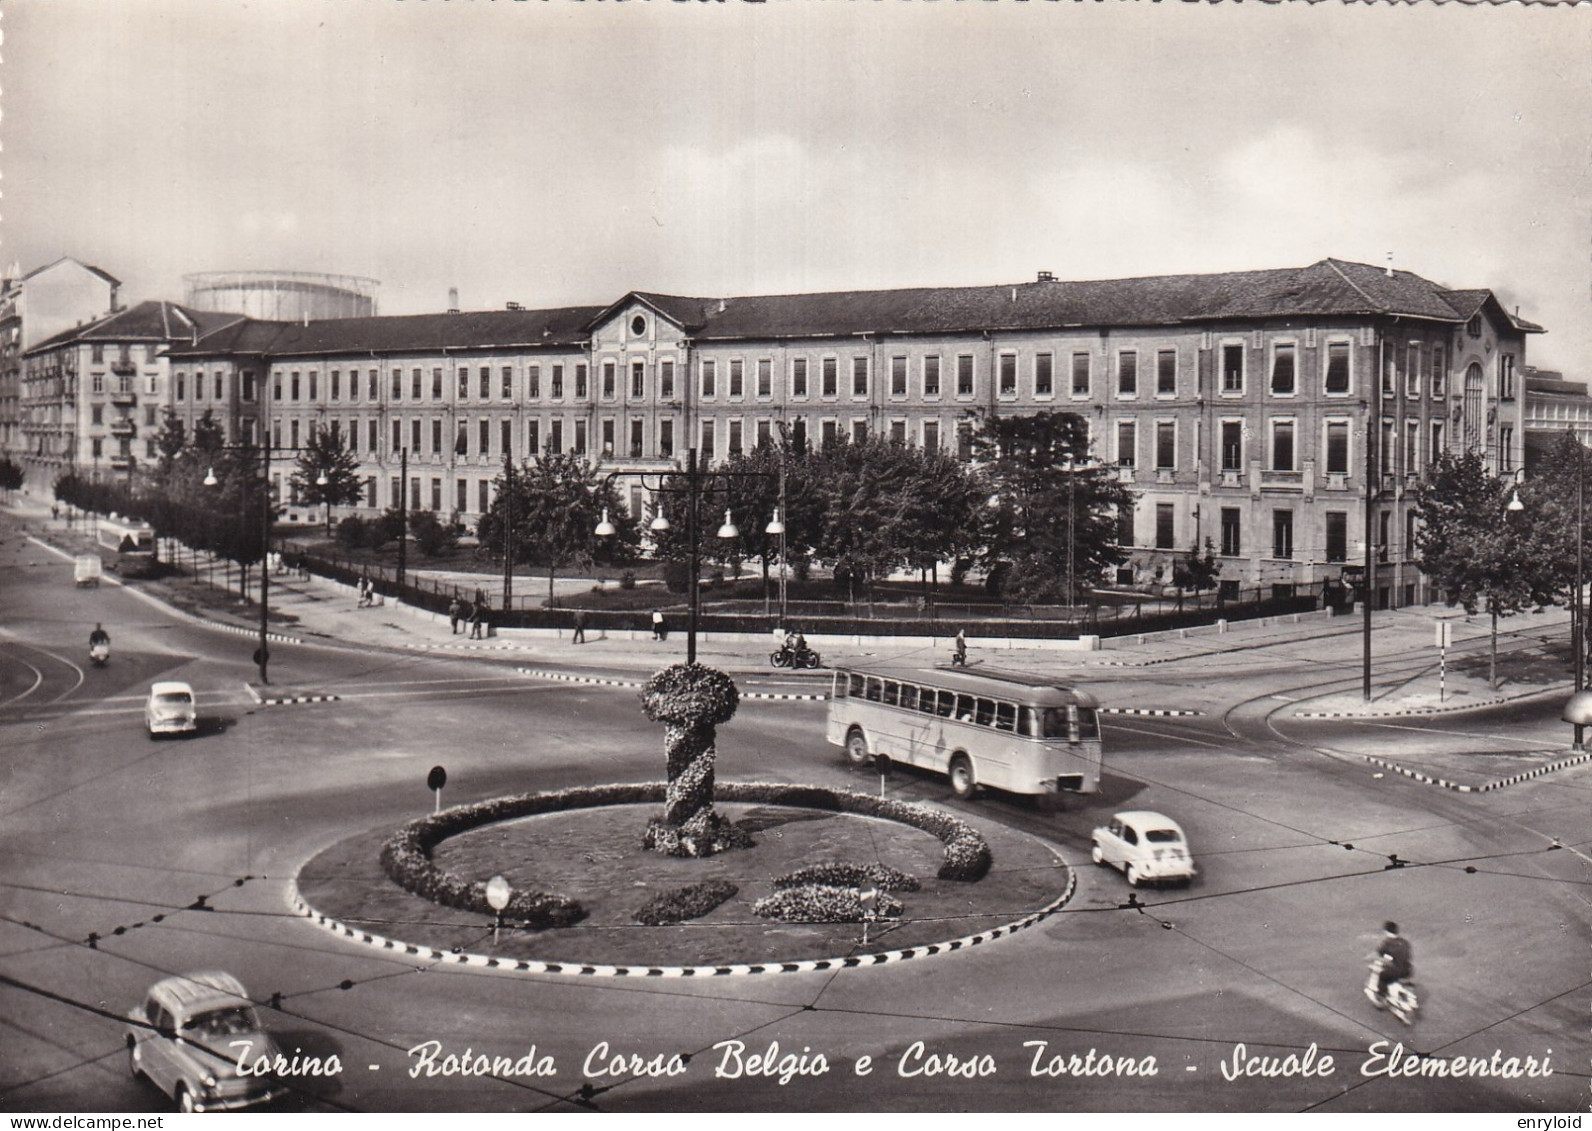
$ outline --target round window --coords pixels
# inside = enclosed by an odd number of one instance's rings
[[[631,331],[634,336],[640,336],[644,334],[646,330],[646,322],[644,317],[639,314],[633,317],[630,325]]]

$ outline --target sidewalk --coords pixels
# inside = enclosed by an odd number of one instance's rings
[[[1369,704],[1358,688],[1300,698],[1292,712],[1299,717],[1357,717],[1465,710],[1548,692],[1568,692],[1567,618],[1565,609],[1518,615],[1500,622],[1499,688],[1487,682],[1487,617],[1466,618],[1461,610],[1435,606],[1375,613],[1372,656],[1379,665],[1397,657],[1396,670],[1377,677]],[[312,575],[306,579],[287,573],[273,574],[270,595],[271,631],[286,638],[379,648],[479,655],[520,662],[526,668],[641,677],[684,658],[684,627],[675,615],[667,641],[653,641],[649,631],[609,632],[589,628],[585,645],[571,642],[569,629],[504,629],[472,641],[467,624],[452,632],[447,617],[395,602],[359,609],[355,588]],[[1240,661],[1248,672],[1266,663],[1268,648],[1291,661],[1306,647],[1314,660],[1342,660],[1361,654],[1361,616],[1295,615],[1115,639],[1100,651],[1063,650],[1050,647],[997,646],[969,637],[971,660],[1046,677],[1132,679],[1130,671],[1146,668],[1145,683],[1195,674],[1222,681]],[[211,623],[257,632],[257,607],[237,600],[237,567],[220,562],[213,564],[214,588],[184,578],[138,584],[138,588]],[[773,641],[765,634],[698,634],[698,661],[740,675],[823,690],[831,675],[825,670],[803,672],[775,669],[767,662]],[[829,666],[865,660],[939,665],[949,658],[949,638],[871,640],[867,638],[810,636]],[[3,507],[67,553],[92,544],[80,521],[76,534],[42,502],[20,495]],[[1440,672],[1432,625],[1442,619],[1454,625],[1446,672]],[[1218,683],[1205,698],[1222,699]]]

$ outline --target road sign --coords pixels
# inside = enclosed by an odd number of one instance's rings
[[[444,766],[436,765],[429,771],[427,779],[427,787],[435,792],[435,803],[434,812],[440,812],[441,802],[441,792],[447,780],[447,775]]]

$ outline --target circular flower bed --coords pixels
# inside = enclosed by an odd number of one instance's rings
[[[539,814],[612,805],[664,801],[666,783],[600,785],[553,792],[507,796],[452,809],[407,823],[384,843],[379,857],[388,878],[415,895],[459,909],[486,915],[495,914],[485,898],[485,883],[451,875],[432,862],[431,851],[439,842],[478,826]],[[714,795],[723,801],[752,802],[857,814],[897,821],[924,830],[942,841],[944,850],[938,878],[972,883],[986,876],[993,862],[988,843],[978,831],[948,813],[914,804],[814,786],[758,783],[718,783]],[[552,892],[516,891],[504,913],[505,920],[534,928],[570,926],[586,915],[578,902]]]

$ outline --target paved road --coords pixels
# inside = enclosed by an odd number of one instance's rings
[[[1137,671],[1092,671],[1108,703],[1184,701],[1206,713],[1191,717],[1111,716],[1103,793],[1046,807],[992,795],[962,806],[938,778],[898,771],[885,788],[1041,835],[1080,865],[1080,889],[1064,913],[1010,938],[958,954],[841,973],[695,981],[526,977],[405,960],[337,940],[285,912],[286,883],[302,860],[354,830],[389,825],[430,808],[424,773],[436,761],[450,768],[449,803],[528,789],[657,776],[660,738],[625,689],[530,679],[514,671],[517,656],[280,645],[273,678],[338,694],[338,702],[261,708],[248,693],[248,641],[170,617],[118,589],[73,590],[69,566],[0,526],[0,1063],[0,1108],[43,1111],[160,1110],[162,1098],[127,1077],[117,1016],[164,972],[223,966],[245,980],[287,1049],[342,1061],[341,1076],[305,1079],[287,1108],[374,1110],[782,1110],[1566,1110],[1587,1103],[1588,768],[1569,769],[1488,794],[1460,794],[1377,771],[1359,755],[1539,747],[1564,739],[1551,705],[1523,703],[1498,714],[1403,720],[1302,720],[1282,714],[1298,690],[1356,678],[1355,657],[1330,655],[1318,641]],[[823,704],[749,700],[721,736],[722,775],[878,788],[877,779],[847,770],[821,740]],[[1188,828],[1204,873],[1191,889],[1142,893],[1135,908],[1120,875],[1087,866],[1088,831],[1114,809],[1132,806],[1172,811]],[[1360,957],[1391,913],[1414,939],[1427,1008],[1413,1033],[1369,1008],[1359,993]],[[1361,1073],[1370,1045],[1387,1038],[1436,1055],[1550,1057],[1555,1075],[1537,1079],[1403,1080]],[[199,689],[206,732],[191,741],[148,743],[140,730],[141,693],[154,678],[187,678]],[[556,1075],[411,1077],[412,1050],[434,1040],[445,1052],[552,1057]],[[1318,1050],[1337,1060],[1331,1076],[1226,1079],[1239,1043],[1253,1057]],[[116,648],[108,669],[84,671],[75,641],[95,619],[111,624]],[[1046,1074],[1093,1050],[1126,1075]],[[775,1043],[794,1073],[785,1081],[745,1069]],[[608,1071],[633,1053],[640,1071]]]

